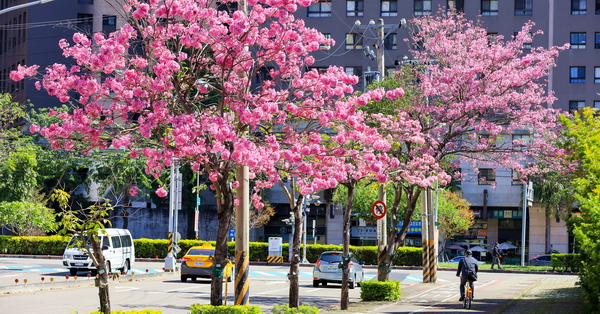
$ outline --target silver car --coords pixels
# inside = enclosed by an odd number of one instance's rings
[[[318,287],[320,282],[325,287],[329,282],[342,284],[342,269],[341,267],[343,252],[339,251],[325,251],[320,256],[316,262],[313,271],[313,286]],[[360,282],[364,281],[364,272],[362,266],[363,262],[359,262],[351,252],[349,256],[350,259],[348,264],[349,270],[349,278],[348,287],[353,290],[355,286],[360,286]]]

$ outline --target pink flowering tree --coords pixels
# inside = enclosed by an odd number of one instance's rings
[[[390,175],[390,180],[396,199],[390,208],[391,224],[388,240],[388,254],[404,243],[408,228],[420,195],[436,181],[441,185],[449,184],[452,176],[458,180],[464,179],[457,168],[500,167],[513,170],[523,180],[542,171],[538,162],[558,169],[558,158],[564,151],[552,145],[558,127],[556,110],[548,109],[555,99],[546,89],[545,79],[550,69],[555,66],[555,59],[566,46],[547,48],[535,47],[534,37],[541,33],[533,30],[534,23],[526,23],[515,37],[506,39],[501,36],[491,38],[483,27],[465,19],[462,14],[447,14],[443,12],[434,16],[413,19],[414,30],[412,39],[414,63],[405,65],[387,84],[392,87],[398,85],[407,87],[405,97],[392,101],[385,101],[370,110],[381,112],[392,110],[403,112],[419,123],[423,133],[428,134],[422,144],[398,142],[397,152],[389,151],[404,164],[414,165]],[[405,222],[400,230],[396,230],[396,220],[402,214]],[[406,199],[407,207],[403,214],[398,208],[401,198]],[[394,134],[394,130],[380,128],[380,132]],[[391,264],[388,256],[386,264]]]
[[[308,53],[334,43],[315,30],[306,28],[302,20],[296,20],[292,15],[299,5],[308,6],[311,0],[251,0],[246,2],[223,1],[223,8],[215,8],[209,1],[157,0],[144,1],[128,0],[123,7],[123,15],[129,23],[116,32],[109,34],[96,33],[91,38],[77,32],[70,41],[60,40],[64,56],[75,60],[75,65],[55,64],[46,68],[39,78],[38,66],[20,66],[10,76],[15,80],[38,76],[37,88],[74,105],[72,113],[54,113],[61,121],[38,131],[47,138],[53,147],[89,153],[94,150],[113,148],[129,151],[132,158],[145,157],[147,173],[157,176],[174,162],[187,163],[208,176],[216,193],[219,224],[214,262],[221,265],[227,255],[227,234],[234,207],[237,203],[234,193],[239,184],[233,170],[242,166],[249,167],[251,179],[258,173],[265,177],[256,188],[269,187],[280,179],[279,170],[283,160],[290,162],[289,167],[305,174],[306,185],[301,179],[301,195],[335,185],[337,181],[311,177],[318,162],[305,163],[305,156],[319,155],[324,143],[318,143],[315,132],[304,138],[298,127],[315,130],[325,127],[332,128],[332,121],[344,122],[361,130],[362,124],[356,121],[357,107],[382,98],[380,90],[348,98],[358,78],[346,75],[342,69],[332,67],[323,74],[315,70],[303,71],[315,61]],[[222,305],[222,280],[213,277],[211,288],[211,305]],[[256,192],[253,197],[255,208],[265,206]],[[156,194],[165,197],[169,188],[164,186],[157,189]]]

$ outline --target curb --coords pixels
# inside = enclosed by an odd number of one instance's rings
[[[81,278],[74,278],[59,282],[55,281],[32,284],[25,283],[12,286],[6,286],[0,287],[0,295],[37,292],[44,291],[60,290],[87,287],[94,287],[96,282],[95,278],[87,277]],[[157,273],[136,275],[132,274],[122,275],[115,279],[109,279],[109,285],[117,284],[121,283],[163,279],[178,278],[180,272],[165,272],[163,273]]]

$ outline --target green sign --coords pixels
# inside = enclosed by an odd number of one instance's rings
[[[522,217],[522,210],[492,210],[491,213],[491,218],[500,218],[517,219],[521,219]]]

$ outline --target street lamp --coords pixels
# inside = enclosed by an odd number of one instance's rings
[[[302,258],[300,263],[303,264],[308,264],[309,262],[306,258],[307,233],[307,221],[310,203],[311,203],[311,200],[315,201],[314,203],[318,205],[320,203],[319,199],[320,197],[316,195],[309,195],[304,198],[303,211],[303,249]],[[314,235],[314,230],[313,233]]]
[[[11,11],[16,10],[27,7],[39,4],[42,4],[53,1],[54,0],[37,0],[39,1],[35,1],[11,7],[1,10],[0,11],[0,15]]]

